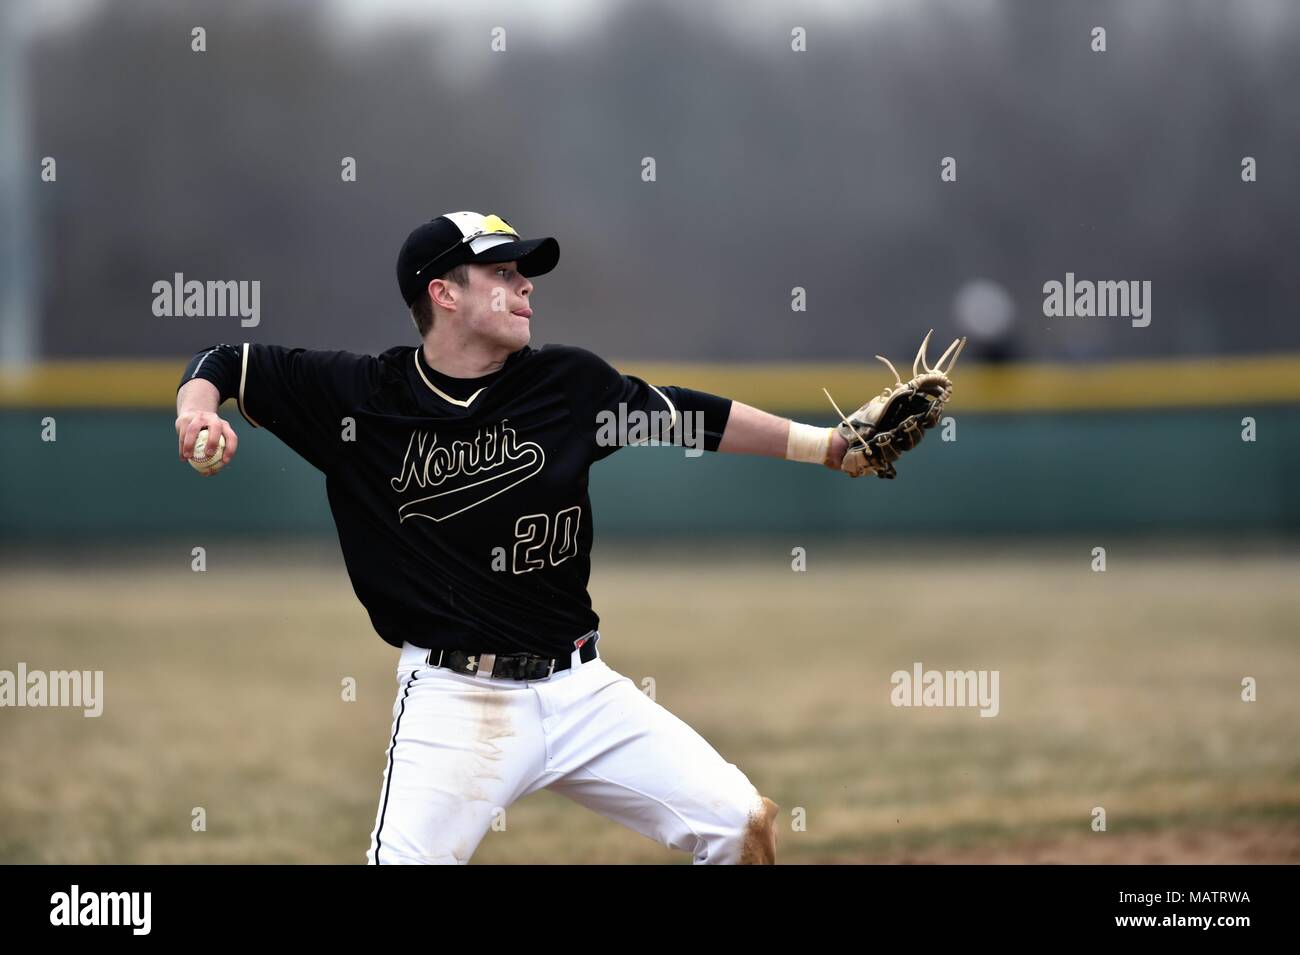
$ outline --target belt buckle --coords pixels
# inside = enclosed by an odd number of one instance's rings
[[[535,655],[525,652],[504,654],[497,654],[498,662],[510,664],[504,668],[500,678],[526,681],[530,679],[531,668],[541,659]]]
[[[475,673],[474,676],[481,676],[489,679],[493,678],[497,654],[489,653],[485,653],[478,656]],[[474,660],[474,656],[469,659]]]

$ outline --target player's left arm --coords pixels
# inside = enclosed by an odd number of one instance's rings
[[[896,475],[891,463],[920,441],[924,429],[933,426],[951,388],[947,378],[926,368],[926,374],[888,389],[836,427],[820,427],[796,422],[726,397],[675,385],[654,385],[638,377],[623,374],[589,350],[567,346],[546,346],[563,363],[558,366],[579,429],[586,434],[593,462],[632,442],[633,417],[650,417],[654,423],[645,437],[723,453],[759,455],[817,464],[857,477],[870,472],[890,479]],[[952,357],[959,343],[954,342],[939,364]]]

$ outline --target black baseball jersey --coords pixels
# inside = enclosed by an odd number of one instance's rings
[[[430,368],[419,346],[398,346],[378,356],[248,344],[215,346],[194,356],[181,382],[200,376],[218,385],[222,398],[235,397],[247,422],[270,431],[322,472],[351,583],[379,635],[390,644],[502,653],[527,651],[549,657],[568,657],[576,640],[600,624],[587,591],[594,528],[587,479],[590,466],[625,444],[648,438],[716,451],[732,407],[730,399],[676,386],[657,387],[620,373],[588,349],[560,345],[526,346],[509,356],[500,370],[478,379],[453,379]]]

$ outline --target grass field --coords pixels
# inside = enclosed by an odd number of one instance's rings
[[[780,862],[1300,862],[1300,555],[1292,551],[1119,543],[1109,549],[1107,573],[1090,571],[1090,543],[1001,543],[888,565],[884,543],[870,556],[809,542],[806,572],[792,572],[789,543],[750,541],[644,551],[598,544],[592,586],[606,662],[638,683],[652,676],[658,701],[695,727],[781,806]],[[361,863],[379,794],[395,689],[395,652],[376,637],[350,589],[333,540],[309,546],[210,545],[206,573],[191,572],[188,542],[164,542],[117,552],[89,551],[71,560],[12,550],[0,557],[0,669],[103,669],[105,713],[94,720],[73,709],[0,709],[0,862]],[[474,863],[685,862],[689,860],[547,791],[512,806],[506,831],[487,834]],[[933,669],[988,669],[1000,672],[1000,713],[985,719],[974,709],[894,708],[889,675],[916,662]],[[1241,680],[1258,680],[1258,701],[1241,701]],[[191,831],[193,807],[207,811],[207,831]],[[1107,812],[1107,832],[1090,831],[1096,806]],[[356,702],[340,698],[345,677],[356,679]],[[796,808],[807,826],[791,828]]]

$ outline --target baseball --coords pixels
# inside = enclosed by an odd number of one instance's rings
[[[197,471],[203,472],[213,470],[219,466],[224,454],[225,445],[224,434],[220,435],[217,448],[210,456],[204,457],[207,449],[207,438],[208,432],[206,428],[201,430],[197,436],[189,463]]]

